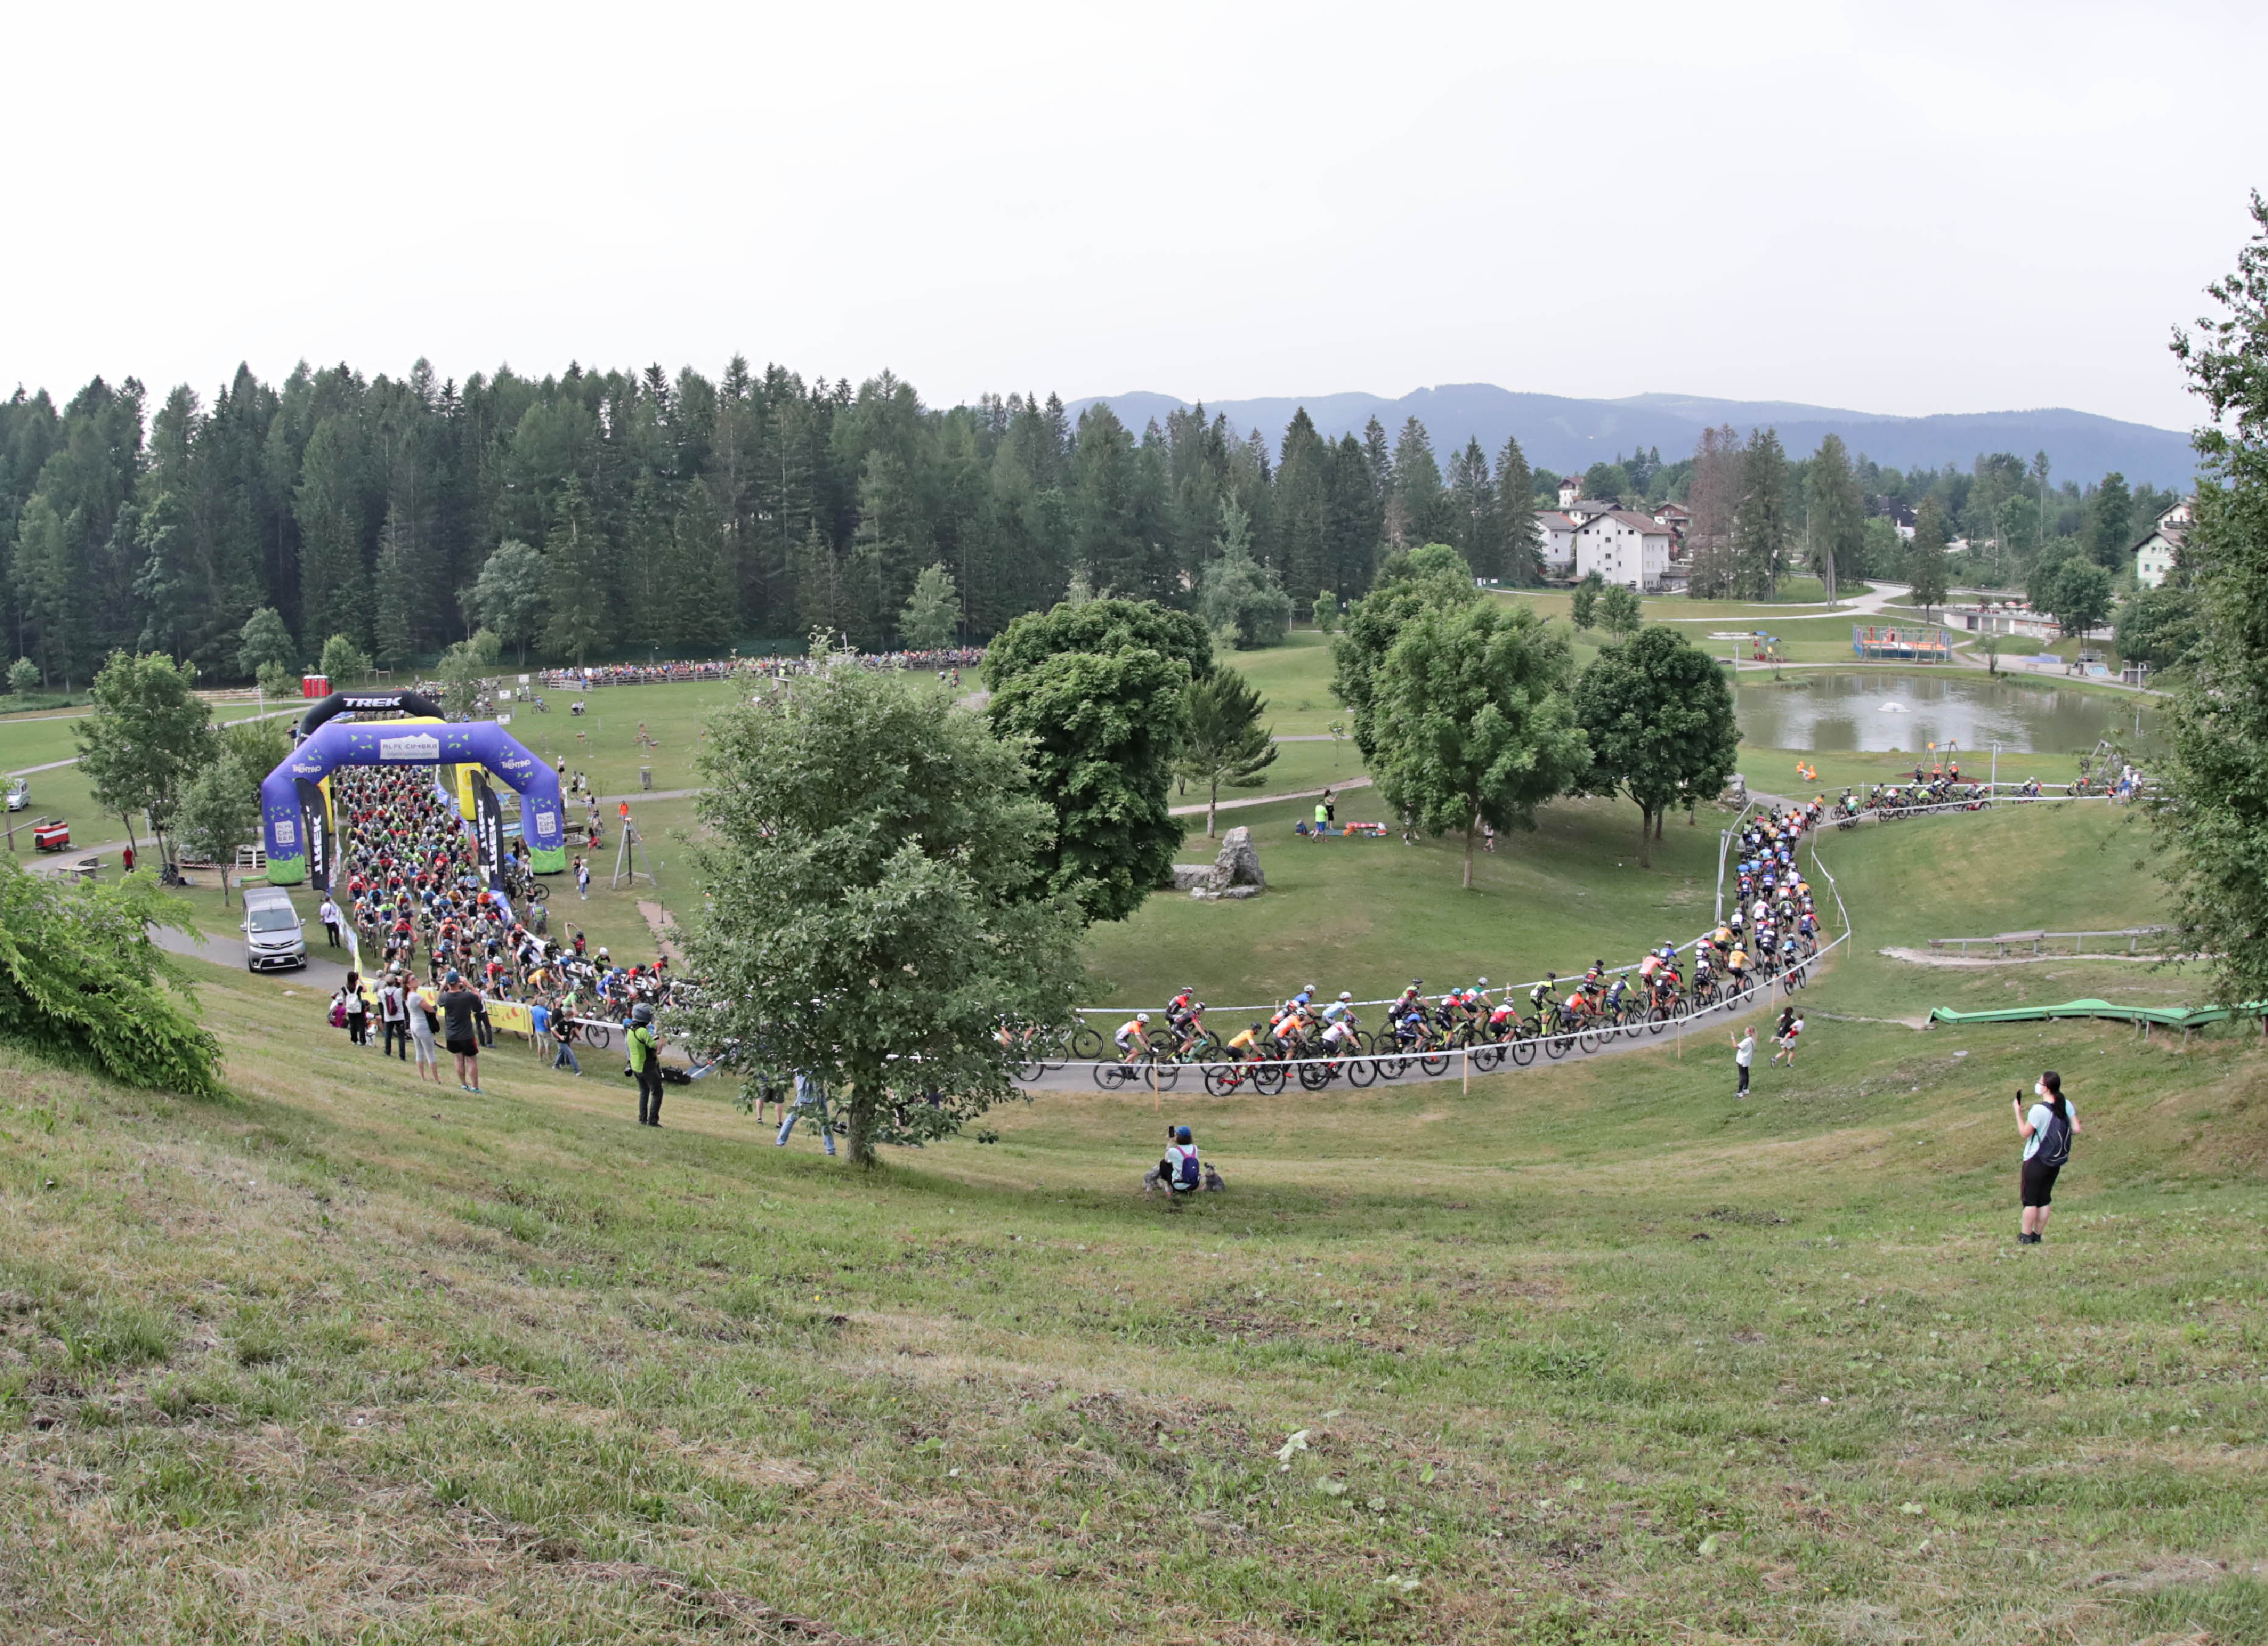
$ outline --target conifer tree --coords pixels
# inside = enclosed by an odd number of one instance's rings
[[[608,548],[578,476],[569,480],[554,510],[544,550],[550,580],[546,642],[553,653],[583,666],[593,652],[604,647],[614,631]]]

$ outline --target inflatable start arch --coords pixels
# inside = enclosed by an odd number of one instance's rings
[[[556,773],[493,721],[444,722],[438,706],[419,693],[333,694],[310,709],[300,724],[298,746],[262,780],[260,798],[269,883],[295,885],[309,878],[311,851],[318,882],[328,882],[332,854],[327,801],[318,786],[339,767],[460,764],[483,766],[520,795],[524,836],[534,873],[563,873],[567,866],[561,792]],[[500,821],[492,815],[475,819],[484,860],[493,873],[500,858]],[[337,716],[381,713],[420,718],[367,720]]]

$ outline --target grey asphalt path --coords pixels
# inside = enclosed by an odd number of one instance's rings
[[[1323,786],[1308,790],[1219,801],[1216,809],[1222,811],[1266,805],[1285,801],[1318,798],[1327,792]],[[1328,792],[1336,793],[1372,786],[1373,779],[1366,776],[1357,776],[1328,786]],[[1169,815],[1176,816],[1203,816],[1208,806],[1201,802],[1169,808]]]
[[[241,940],[180,931],[168,926],[151,929],[151,940],[168,953],[241,969],[245,963]],[[327,996],[344,985],[348,967],[341,962],[330,958],[320,926],[310,919],[309,963],[306,970],[269,973]]]

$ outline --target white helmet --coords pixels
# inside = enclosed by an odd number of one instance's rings
[[[1351,1001],[1353,998],[1350,991],[1342,991],[1337,997],[1340,1001],[1346,1002]]]
[[[1138,1022],[1146,1023],[1150,1021],[1150,1015],[1145,1012],[1138,1013],[1137,1020]]]

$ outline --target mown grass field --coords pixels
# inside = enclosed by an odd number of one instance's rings
[[[328,1030],[291,982],[197,968],[209,1022],[228,1044],[231,1098],[210,1105],[129,1093],[0,1051],[0,1598],[10,1640],[1247,1642],[2260,1641],[2267,1633],[2262,1063],[2250,1029],[2181,1047],[2090,1023],[1919,1033],[1884,1018],[1920,998],[1992,1000],[2061,966],[1930,974],[1872,953],[1965,907],[1988,929],[2020,907],[2051,926],[2149,904],[2124,837],[2083,816],[2029,812],[1907,823],[1830,839],[1828,858],[1881,922],[1803,1000],[1813,1022],[1798,1071],[1758,1068],[1756,1097],[1736,1105],[1721,1037],[1475,1082],[1262,1100],[1049,1096],[990,1117],[1000,1140],[896,1152],[871,1177],[826,1161],[806,1136],[784,1151],[707,1085],[673,1089],[660,1133],[634,1127],[628,1086],[595,1054],[580,1082],[492,1053],[480,1098],[431,1089]],[[2015,1249],[2010,1092],[2051,1060],[2088,1125],[2043,1248]],[[1134,1187],[1165,1120],[1188,1119],[1232,1186],[1170,1217]],[[2112,992],[2092,962],[2070,992]]]

